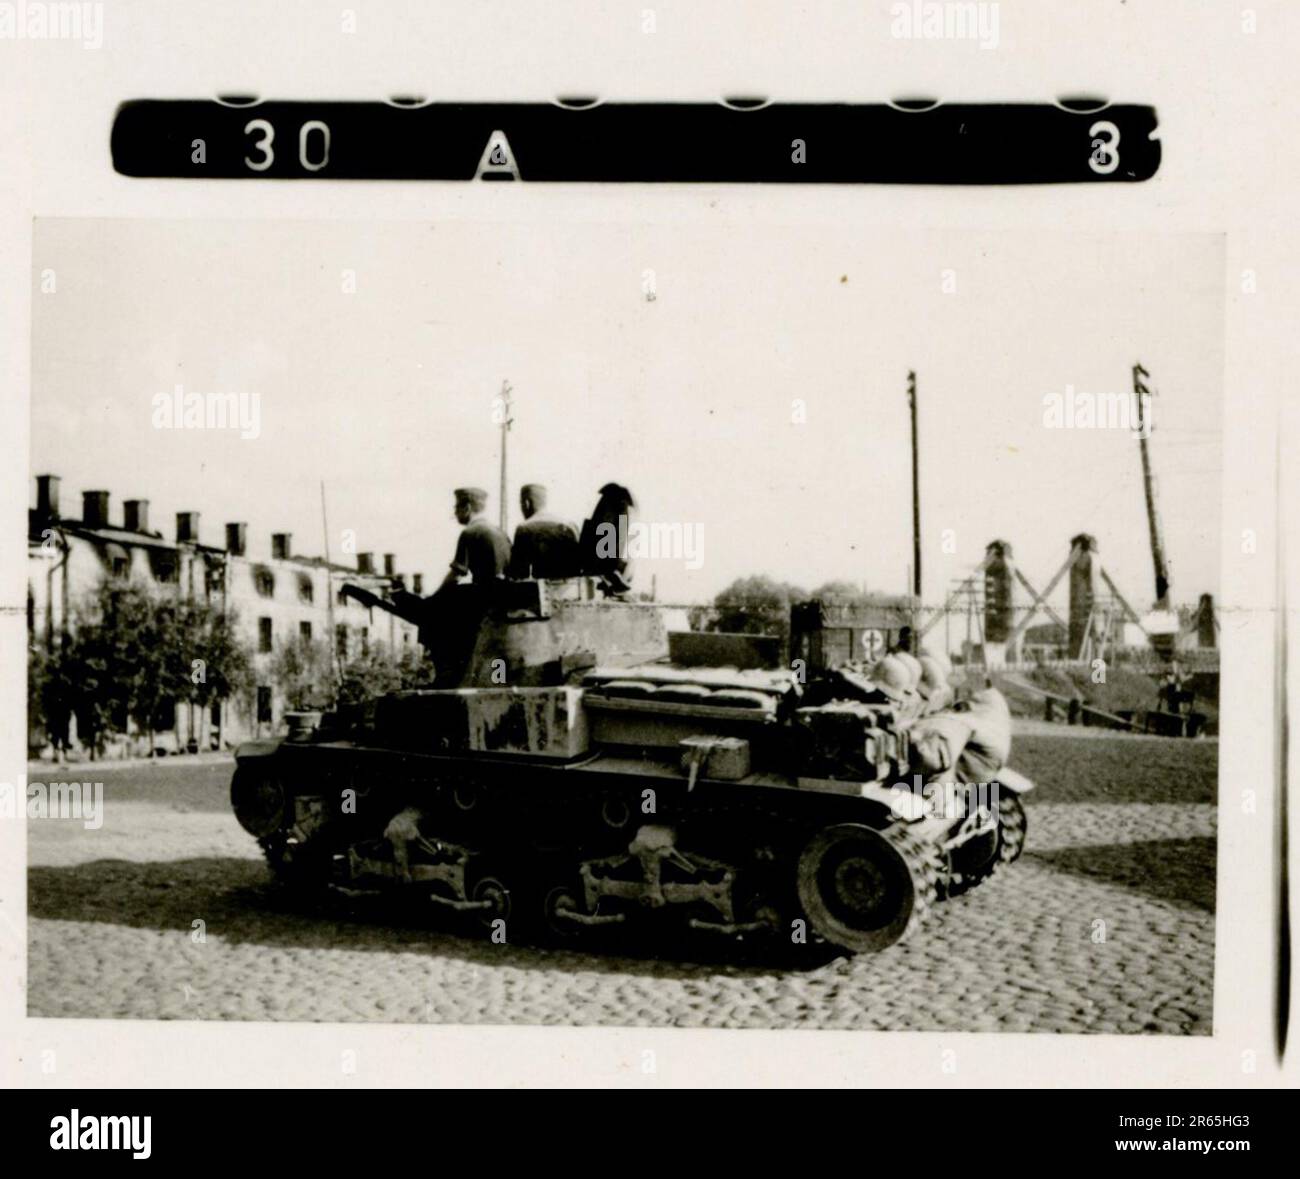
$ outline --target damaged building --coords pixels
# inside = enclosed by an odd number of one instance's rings
[[[341,662],[382,643],[394,654],[417,644],[416,628],[391,614],[377,613],[339,594],[346,581],[378,593],[398,576],[394,554],[384,554],[381,569],[370,553],[357,553],[355,567],[295,554],[290,533],[271,533],[264,546],[251,543],[247,522],[226,522],[220,546],[202,541],[198,511],[177,512],[171,538],[151,526],[148,499],[124,500],[120,522],[111,520],[109,491],[83,491],[79,517],[65,516],[60,507],[58,475],[37,475],[37,503],[29,512],[27,621],[29,645],[51,650],[74,623],[79,604],[93,597],[104,580],[130,582],[146,587],[151,594],[208,603],[236,620],[236,632],[251,653],[255,684],[247,699],[231,699],[203,707],[187,703],[169,708],[155,736],[154,748],[175,752],[228,748],[247,738],[281,731],[288,704],[271,676],[272,654],[286,644],[328,641]],[[148,741],[128,730],[120,734],[109,752],[146,754]],[[35,755],[48,745],[45,733],[31,732],[28,745]],[[413,574],[407,588],[422,593],[421,575]]]

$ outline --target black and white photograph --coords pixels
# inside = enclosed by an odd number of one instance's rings
[[[1222,241],[1217,235],[923,234],[866,237],[778,227],[747,236],[580,223],[542,241],[525,225],[47,221],[36,226],[41,271],[61,290],[35,318],[28,623],[32,800],[84,808],[82,823],[34,824],[29,835],[29,1011],[72,1018],[346,1020],[1210,1035],[1213,1029],[1220,520],[1211,489],[1221,477]]]
[[[1297,318],[1300,245],[1289,198],[1298,169],[1287,128],[1300,16],[1279,0],[1246,8],[1052,0],[487,4],[374,0],[362,6],[25,1],[0,7],[0,537],[0,1082],[31,1100],[13,1122],[37,1164],[66,1149],[181,1163],[202,1140],[214,1167],[237,1161],[350,1164],[340,1140],[377,1153],[429,1120],[400,1089],[866,1089],[891,1126],[940,1108],[1013,1129],[1026,1158],[1064,1147],[1086,1164],[1127,1152],[1250,1153],[1285,1131],[1275,1091],[1294,1087],[1295,753]],[[247,1122],[222,1090],[277,1090]]]

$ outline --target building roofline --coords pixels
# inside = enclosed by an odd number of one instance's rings
[[[294,555],[287,557],[273,557],[259,558],[245,554],[232,554],[225,547],[196,542],[176,542],[165,539],[161,534],[132,532],[118,527],[95,527],[86,525],[83,521],[60,518],[44,522],[43,527],[58,529],[85,540],[102,545],[113,543],[128,546],[176,551],[186,548],[228,558],[234,557],[255,565],[279,565],[300,566],[311,569],[325,569],[332,574],[387,583],[392,579],[383,573],[363,573],[353,567],[327,561],[322,557]],[[29,545],[41,543],[41,537],[29,531]]]

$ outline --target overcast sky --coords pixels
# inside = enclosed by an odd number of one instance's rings
[[[469,223],[39,221],[35,236],[32,471],[62,474],[65,515],[79,514],[81,489],[109,488],[116,522],[123,498],[149,498],[153,525],[172,537],[176,510],[200,511],[202,540],[222,544],[224,521],[248,521],[252,554],[268,553],[271,531],[292,531],[297,552],[323,551],[318,482],[326,480],[334,558],[344,529],[355,529],[360,550],[397,553],[399,568],[440,577],[455,545],[450,489],[469,483],[490,489],[495,519],[499,444],[492,403],[507,377],[516,391],[510,448],[511,526],[520,482],[546,482],[558,512],[579,521],[611,478],[633,488],[644,520],[688,523],[701,529],[702,567],[669,558],[640,565],[639,586],[655,571],[661,599],[704,600],[738,575],[765,573],[809,587],[836,577],[902,592],[912,547],[906,371],[918,371],[926,599],[935,601],[979,560],[989,539],[1010,539],[1022,569],[1041,587],[1065,557],[1073,533],[1094,532],[1105,565],[1140,612],[1154,591],[1137,445],[1125,431],[1044,428],[1045,394],[1128,392],[1131,364],[1140,359],[1159,392],[1153,450],[1177,601],[1218,590],[1223,304],[1221,236],[894,233],[842,228],[611,224],[533,226]],[[181,383],[187,391],[257,394],[261,435],[153,428],[153,397]],[[58,289],[39,293],[47,268]]]

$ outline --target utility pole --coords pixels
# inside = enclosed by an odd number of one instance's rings
[[[502,384],[500,416],[501,441],[499,521],[503,532],[507,531],[507,443],[508,433],[513,421],[511,414],[511,397],[512,389],[507,379]]]
[[[912,589],[914,600],[914,611],[919,614],[922,590],[921,541],[921,525],[919,487],[919,464],[916,375],[914,371],[908,371],[908,396],[911,430],[913,529]]]
[[[1154,394],[1141,379],[1150,375],[1140,364],[1134,364],[1132,371],[1142,469],[1155,581],[1155,609],[1162,610],[1169,609],[1170,580],[1156,498],[1156,481],[1153,473],[1149,448],[1149,440],[1153,427],[1150,417],[1150,399]]]

